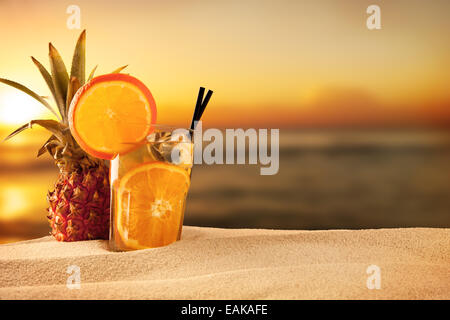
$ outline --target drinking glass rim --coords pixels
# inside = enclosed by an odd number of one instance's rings
[[[172,133],[177,130],[183,130],[183,132],[188,132],[190,141],[185,141],[183,138],[183,141],[178,141],[178,143],[188,143],[192,144],[193,142],[194,134],[194,130],[177,126],[161,124],[155,124],[153,125],[152,126],[152,132],[148,135],[147,135],[143,141],[144,144],[160,143],[161,142],[168,141],[166,140],[161,140],[159,139],[151,141],[149,138],[152,134],[159,131],[160,132],[168,132]],[[177,141],[175,140],[168,140],[171,141]]]
[[[190,141],[179,141],[179,143],[189,143],[193,144],[194,132],[194,130],[177,126],[161,124],[153,124],[151,129],[155,128],[166,129],[168,130],[160,130],[163,132],[172,132],[176,130],[183,130],[188,132],[190,136]],[[149,141],[148,138],[156,131],[152,130],[151,133],[141,140],[136,142],[123,142],[121,143],[128,144],[144,145],[146,144],[159,143],[168,140],[159,141],[161,140]]]
[[[167,131],[173,131],[179,129],[185,130],[189,132],[190,134],[194,133],[194,129],[191,129],[184,127],[172,125],[160,124],[152,124],[151,127],[154,128],[159,128],[170,129]]]

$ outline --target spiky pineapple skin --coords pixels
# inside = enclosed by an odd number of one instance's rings
[[[98,239],[108,239],[109,233],[110,209],[110,195],[109,176],[108,167],[101,165],[94,167],[77,170],[69,172],[61,170],[58,180],[55,185],[55,189],[47,194],[47,198],[49,205],[47,217],[52,230],[51,233],[58,241],[74,241]]]

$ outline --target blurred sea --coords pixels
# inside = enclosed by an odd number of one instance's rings
[[[351,229],[393,227],[450,227],[450,131],[424,130],[287,130],[280,129],[280,172],[273,176],[260,176],[259,165],[203,165],[194,167],[184,224],[191,225],[239,228],[326,229],[342,228]],[[9,142],[0,145],[0,242],[16,241],[47,235],[49,230],[45,217],[46,200],[45,195],[56,179],[56,169],[48,155],[36,162],[35,154],[40,145],[35,140],[17,145]]]

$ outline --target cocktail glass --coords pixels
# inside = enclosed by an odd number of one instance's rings
[[[125,154],[116,156],[111,162],[110,171],[110,179],[112,196],[111,201],[110,248],[115,251],[123,251],[158,247],[170,244],[180,239],[182,229],[187,193],[190,183],[191,170],[193,163],[193,130],[160,125],[155,125],[152,133],[143,141],[136,143],[136,148]]]

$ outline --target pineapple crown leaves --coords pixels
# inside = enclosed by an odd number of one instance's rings
[[[49,42],[49,51],[50,73],[36,58],[30,57],[36,66],[44,79],[52,95],[57,107],[57,111],[46,101],[48,97],[39,95],[25,86],[21,84],[11,80],[0,78],[0,82],[20,90],[32,97],[53,113],[57,117],[58,121],[52,120],[33,120],[17,129],[5,138],[3,142],[36,124],[52,132],[52,136],[47,141],[38,151],[38,157],[48,151],[55,159],[59,154],[58,150],[67,151],[68,147],[74,150],[80,149],[70,133],[68,125],[68,112],[72,99],[79,88],[84,85],[86,80],[85,73],[86,30],[83,30],[79,37],[74,50],[70,72],[70,76],[62,59],[59,53],[53,45]],[[90,81],[94,76],[97,66],[95,66],[89,75],[87,81]],[[111,73],[118,73],[128,66],[124,65]]]

